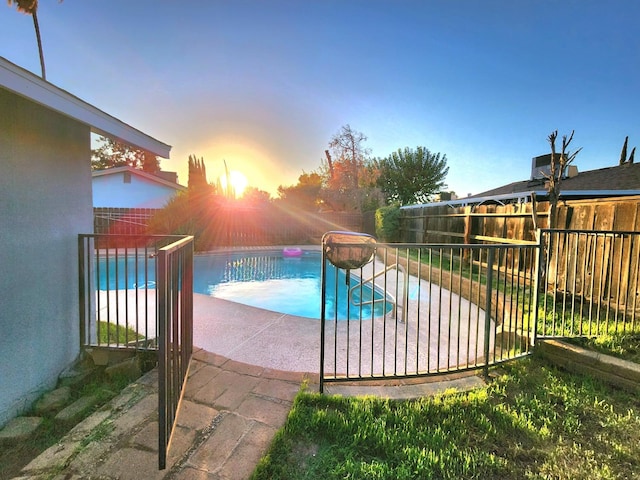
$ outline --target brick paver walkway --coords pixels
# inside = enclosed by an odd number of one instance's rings
[[[157,370],[150,372],[128,387],[104,409],[93,414],[78,425],[57,444],[51,447],[23,469],[21,479],[47,478],[119,480],[160,479],[244,479],[249,477],[270,444],[276,431],[284,425],[294,398],[304,380],[315,375],[279,371],[237,362],[199,349],[194,355],[181,408],[179,412],[165,470],[158,471]],[[311,382],[317,385],[317,373]]]
[[[318,391],[318,374],[281,371],[239,362],[199,349],[194,354],[183,399],[176,423],[165,470],[158,471],[157,370],[153,370],[128,387],[106,407],[96,412],[75,427],[57,444],[51,447],[25,467],[19,479],[100,480],[178,479],[183,480],[240,480],[249,478],[259,460],[266,452],[277,430],[284,425],[294,398],[306,379],[310,391]],[[326,386],[326,394],[373,395],[390,398],[413,398],[438,393],[450,388],[465,390],[481,386],[484,382],[477,376],[451,376],[437,381],[401,382],[397,385],[367,385],[347,386],[335,384]]]

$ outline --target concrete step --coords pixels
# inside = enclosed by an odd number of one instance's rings
[[[53,412],[59,410],[69,403],[71,396],[71,390],[69,386],[64,386],[46,393],[34,404],[34,412],[39,415]]]
[[[43,422],[43,417],[16,417],[7,423],[4,428],[0,432],[0,445],[8,445],[27,440],[32,435],[33,435]]]
[[[66,424],[75,423],[82,419],[89,410],[90,410],[98,403],[99,399],[96,395],[90,395],[88,396],[83,396],[57,413],[54,419],[57,422]]]

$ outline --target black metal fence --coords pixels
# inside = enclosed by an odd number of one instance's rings
[[[188,237],[159,249],[157,255],[157,297],[159,340],[158,363],[159,387],[159,469],[166,468],[166,456],[188,372],[193,349],[193,237]]]
[[[80,333],[81,346],[103,351],[120,350],[157,352],[159,383],[159,466],[162,470],[166,465],[166,456],[193,349],[193,236],[134,236],[81,234],[78,238]]]
[[[81,347],[102,347],[114,349],[157,350],[156,287],[156,259],[159,249],[184,237],[176,236],[133,236],[80,234],[78,238],[79,286]]]
[[[428,376],[481,368],[529,354],[534,341],[537,312],[536,270],[539,253],[539,244],[509,245],[392,244],[376,244],[373,261],[347,270],[333,266],[332,257],[336,244],[328,244],[326,235],[322,245],[323,253],[320,380],[321,392],[325,382],[338,382]],[[358,249],[371,247],[346,241],[340,245],[358,255]],[[339,304],[346,304],[346,313],[334,307]]]
[[[544,249],[544,256],[541,280],[541,289],[544,295],[541,299],[541,319],[538,331],[539,336],[554,337],[595,336],[618,332],[638,332],[640,326],[640,232],[573,230],[541,230]]]

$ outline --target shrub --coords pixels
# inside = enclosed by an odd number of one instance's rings
[[[400,239],[400,231],[399,227],[400,223],[400,208],[397,204],[383,207],[376,210],[375,219],[376,236],[381,240],[385,242],[398,242]]]

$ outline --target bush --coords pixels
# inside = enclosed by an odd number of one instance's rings
[[[376,210],[375,219],[376,236],[384,242],[396,242],[400,241],[400,231],[399,227],[400,223],[400,208],[397,204],[380,208]]]

